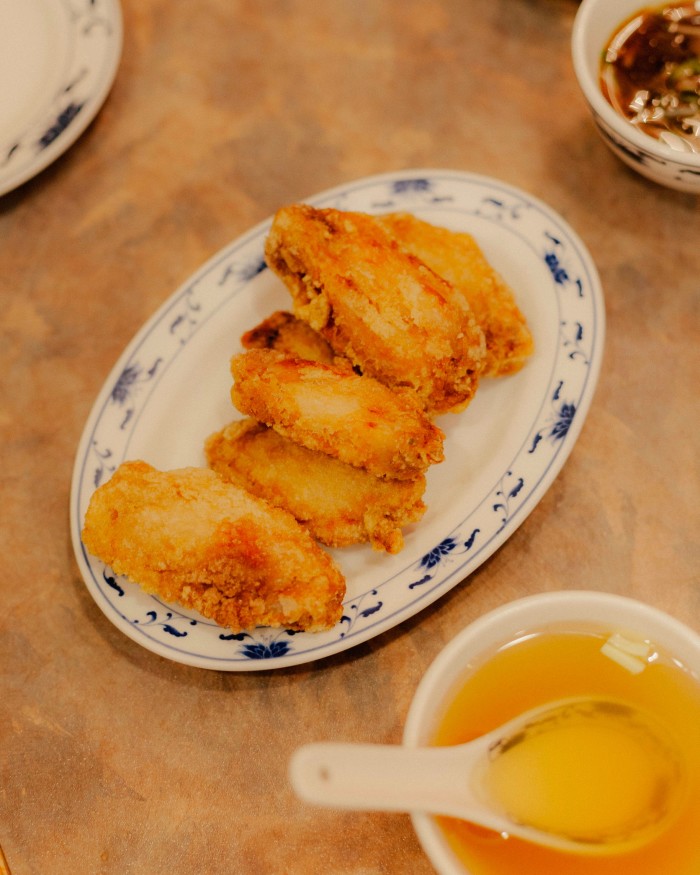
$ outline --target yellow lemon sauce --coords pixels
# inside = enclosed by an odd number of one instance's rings
[[[559,731],[535,732],[493,760],[485,779],[486,791],[516,820],[571,837],[607,832],[613,837],[632,823],[650,823],[650,839],[635,849],[602,856],[580,855],[547,849],[450,818],[437,819],[454,851],[473,875],[675,875],[699,875],[700,864],[700,680],[648,643],[620,650],[612,631],[594,632],[546,632],[525,636],[501,648],[491,659],[474,666],[441,717],[432,743],[447,746],[471,740],[529,709],[557,699],[582,696],[611,698],[640,709],[659,725],[661,737],[670,739],[683,777],[669,773],[667,752],[649,737],[626,731],[623,723],[602,712],[600,720],[561,724]],[[661,809],[670,811],[659,834],[652,829]]]

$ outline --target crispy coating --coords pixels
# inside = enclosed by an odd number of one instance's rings
[[[122,463],[111,478],[91,495],[82,533],[85,548],[113,569],[141,586],[144,590],[193,609],[223,626],[239,631],[263,625],[309,631],[329,629],[340,619],[346,581],[332,560],[291,515],[225,481],[206,468],[188,468],[162,472],[141,461]]]
[[[402,527],[421,518],[426,509],[422,499],[426,484],[423,474],[411,480],[382,479],[325,455],[295,444],[265,425],[248,418],[232,423],[206,440],[205,451],[209,466],[225,479],[233,482],[276,506],[285,508],[318,540],[330,547],[341,547],[369,541],[373,548],[395,554],[403,548]]]
[[[500,376],[515,372],[523,366],[534,349],[533,339],[524,316],[518,307],[512,289],[491,266],[474,238],[468,233],[454,231],[433,225],[407,213],[393,213],[378,217],[380,222],[405,250],[416,256],[451,283],[456,292],[467,301],[484,333],[486,344],[486,356],[483,375]]]
[[[274,349],[291,356],[333,365],[335,356],[333,350],[324,338],[306,323],[285,311],[276,311],[258,325],[242,335],[241,342],[245,349],[261,348],[266,349]]]
[[[476,391],[485,353],[484,337],[464,297],[455,294],[449,283],[413,255],[401,249],[375,217],[362,213],[324,209],[298,204],[280,209],[275,216],[264,248],[269,266],[281,277],[292,295],[294,313],[328,340],[336,353],[346,357],[364,373],[392,388],[409,387],[416,392],[428,413],[436,414],[465,408]]]
[[[412,479],[424,472],[431,464],[443,461],[443,432],[431,422],[412,393],[394,392],[376,380],[332,366],[289,357],[273,350],[254,349],[232,356],[231,371],[235,381],[230,394],[234,405],[243,413],[273,428],[280,434],[309,449],[320,452],[381,477]]]

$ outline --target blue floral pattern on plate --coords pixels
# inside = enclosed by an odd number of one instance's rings
[[[128,636],[154,652],[185,664],[230,671],[270,669],[314,661],[356,646],[414,616],[478,569],[512,534],[534,508],[561,469],[581,430],[598,378],[604,342],[604,304],[598,275],[583,243],[558,215],[534,197],[494,179],[457,171],[421,170],[373,176],[308,198],[314,205],[378,212],[404,209],[436,223],[473,233],[492,263],[513,287],[535,336],[536,352],[521,373],[482,384],[467,411],[439,419],[446,433],[446,462],[428,471],[427,512],[422,521],[406,530],[404,551],[392,557],[362,545],[333,552],[349,583],[341,621],[329,632],[313,634],[262,628],[236,634],[178,606],[167,605],[111,571],[84,550],[79,532],[91,493],[124,459],[143,458],[160,468],[203,464],[202,444],[207,435],[238,415],[229,402],[228,358],[237,350],[240,335],[274,310],[291,306],[281,282],[265,267],[262,254],[269,219],[223,249],[167,300],[128,346],[106,382],[93,407],[76,456],[71,497],[71,527],[76,556],[87,587],[106,616]]]

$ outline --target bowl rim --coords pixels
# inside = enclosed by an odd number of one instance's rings
[[[700,168],[700,153],[682,152],[674,150],[652,136],[641,131],[617,113],[601,92],[597,77],[590,68],[587,59],[587,43],[589,28],[599,8],[604,5],[607,7],[611,0],[582,0],[574,18],[571,39],[571,52],[574,71],[580,87],[595,116],[597,116],[623,140],[627,141],[646,154],[694,171]],[[643,0],[638,0],[639,11],[649,7]],[[624,21],[627,16],[621,14],[619,21]],[[600,46],[601,53],[604,46]]]
[[[419,729],[423,728],[426,705],[435,698],[440,679],[455,673],[449,669],[455,661],[462,665],[456,672],[462,673],[466,664],[464,652],[477,656],[491,649],[493,645],[473,644],[482,638],[493,634],[495,639],[504,641],[523,630],[570,622],[611,624],[640,632],[649,623],[650,638],[665,638],[661,646],[670,651],[700,679],[700,633],[669,613],[646,602],[629,596],[598,590],[556,590],[533,594],[509,601],[484,613],[465,626],[442,648],[421,678],[411,702],[404,727],[404,743],[417,743]]]

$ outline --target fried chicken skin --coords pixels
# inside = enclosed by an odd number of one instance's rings
[[[517,305],[512,289],[491,266],[475,239],[468,233],[454,231],[431,224],[407,213],[395,213],[379,216],[378,221],[398,242],[406,251],[419,258],[437,273],[446,278],[458,294],[467,301],[485,336],[486,354],[483,376],[500,376],[516,372],[524,365],[534,348],[533,339],[525,318]]]
[[[251,495],[205,468],[186,468],[162,472],[141,461],[122,463],[111,478],[93,493],[86,514],[82,536],[85,548],[120,575],[124,575],[148,592],[190,608],[221,625],[239,631],[262,625],[308,631],[327,630],[340,620],[345,589],[345,579],[332,560],[290,514]]]
[[[476,392],[485,354],[484,336],[463,296],[456,295],[448,282],[415,256],[403,250],[375,217],[362,213],[315,208],[301,203],[279,209],[274,218],[264,247],[267,263],[286,285],[292,296],[294,313],[322,335],[338,355],[346,357],[365,374],[375,378],[391,388],[411,387],[431,415],[464,409]]]
[[[331,547],[341,547],[369,541],[373,548],[395,554],[403,548],[402,527],[421,518],[426,508],[422,500],[427,482],[422,474],[411,480],[382,479],[324,454],[307,449],[283,437],[269,427],[248,418],[234,422],[209,437],[204,444],[208,465],[225,480],[229,480],[276,506],[285,508],[320,542]]]
[[[411,392],[394,392],[376,380],[332,366],[290,357],[272,350],[253,349],[232,357],[231,368],[234,382],[231,392],[232,402],[239,411],[275,429],[279,434],[309,449],[323,453],[355,467],[363,468],[376,476],[397,479],[412,479],[444,458],[443,431],[433,424]]]
[[[252,329],[244,333],[241,338],[242,346],[246,349],[260,348],[265,349],[273,349],[291,356],[332,365],[336,357],[334,351],[323,337],[305,322],[297,318],[291,313],[284,311],[276,311]]]

